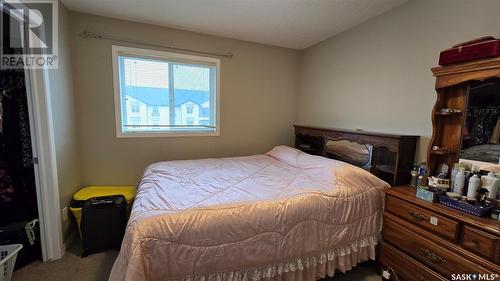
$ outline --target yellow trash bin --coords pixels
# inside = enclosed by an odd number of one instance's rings
[[[129,214],[135,197],[136,187],[134,186],[89,186],[81,189],[73,195],[73,201],[71,202],[70,209],[75,217],[78,227],[80,234],[81,232],[80,225],[81,227],[82,206],[85,201],[91,198],[96,197],[116,195],[123,195],[127,202],[127,214]]]

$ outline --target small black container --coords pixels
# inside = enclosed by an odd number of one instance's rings
[[[92,253],[114,248],[120,248],[124,234],[127,221],[126,214],[127,201],[123,195],[115,195],[111,196],[95,197],[87,200],[83,203],[82,210],[81,228],[83,252],[82,258]]]

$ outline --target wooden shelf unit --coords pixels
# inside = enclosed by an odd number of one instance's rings
[[[462,134],[465,122],[469,93],[472,81],[482,81],[493,78],[500,78],[500,57],[495,57],[476,61],[431,68],[436,80],[435,88],[437,93],[437,98],[432,113],[433,134],[428,149],[428,155],[427,159],[429,168],[429,174],[433,176],[439,164],[444,163],[448,164],[451,168],[454,163],[458,163],[462,140]],[[444,113],[438,111],[444,108],[454,108],[462,112]],[[448,149],[448,152],[437,152],[431,149],[435,146]]]
[[[444,112],[436,111],[435,115],[440,116],[448,116],[459,115],[463,115],[463,112]]]
[[[402,186],[386,190],[386,204],[381,248],[379,260],[382,271],[391,268],[399,278],[405,280],[452,280],[454,274],[494,274],[500,272],[500,222],[489,218],[479,218],[438,203],[432,203],[416,198],[416,189],[409,186]],[[459,160],[463,131],[470,88],[473,83],[493,78],[500,78],[500,57],[452,65],[432,68],[436,81],[437,98],[432,114],[433,133],[428,149],[429,174],[434,175],[439,164],[447,163],[450,167]],[[460,110],[462,114],[439,114],[441,108],[451,108]],[[447,150],[433,151],[434,145]]]

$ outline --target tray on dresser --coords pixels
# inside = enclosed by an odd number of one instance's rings
[[[438,199],[439,203],[440,203],[447,206],[461,211],[478,217],[483,217],[488,215],[491,211],[493,207],[493,205],[482,206],[476,205],[472,205],[465,202],[459,201],[461,200],[452,199],[444,195],[438,195]]]

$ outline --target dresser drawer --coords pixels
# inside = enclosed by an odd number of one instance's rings
[[[400,217],[436,234],[452,241],[456,241],[457,233],[459,228],[459,224],[458,222],[436,214],[423,208],[418,207],[398,198],[391,196],[387,196],[386,203],[386,210]]]
[[[443,281],[448,280],[440,275],[424,266],[420,263],[388,244],[382,241],[380,249],[380,255],[379,260],[384,270],[390,267],[393,271],[389,271],[392,275],[397,274],[398,280],[402,279],[410,281]],[[396,278],[391,278],[391,280],[397,280]]]
[[[383,240],[387,241],[404,253],[415,259],[436,272],[448,278],[453,274],[462,273],[492,273],[471,261],[466,259],[462,256],[445,248],[426,238],[417,234],[410,229],[412,228],[410,224],[389,214],[384,214]]]
[[[481,255],[498,264],[499,262],[497,254],[497,251],[500,244],[500,240],[499,238],[479,230],[471,226],[465,225],[463,231],[462,246],[467,249],[480,255]]]

